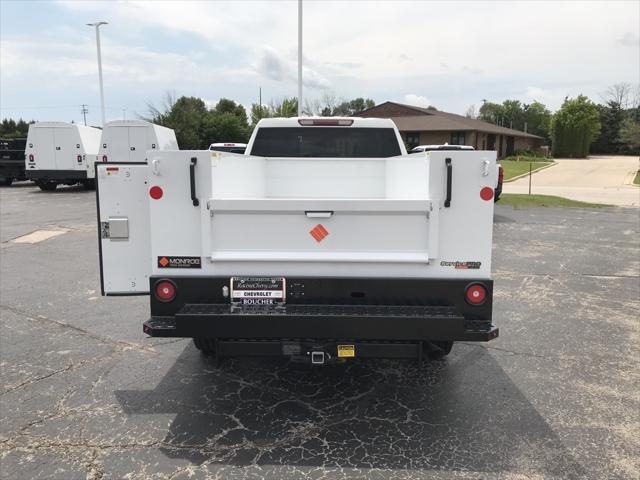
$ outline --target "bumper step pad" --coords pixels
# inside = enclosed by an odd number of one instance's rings
[[[233,339],[246,338],[274,339],[291,338],[321,339],[400,340],[412,341],[429,340],[451,340],[488,341],[498,336],[498,329],[488,324],[485,329],[469,329],[464,317],[457,314],[454,307],[442,306],[382,306],[360,305],[313,305],[291,304],[278,308],[248,307],[240,308],[225,304],[186,304],[175,316],[153,317],[144,324],[144,334],[160,337],[204,337]]]

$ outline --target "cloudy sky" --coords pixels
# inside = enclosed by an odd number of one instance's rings
[[[369,97],[378,102],[391,100],[425,106],[430,104],[447,111],[464,114],[469,105],[514,98],[527,102],[538,99],[555,110],[565,97],[583,93],[597,100],[608,85],[621,82],[640,83],[640,1],[628,1],[510,2],[350,1],[304,0],[304,96],[320,97],[325,91],[342,98]],[[99,101],[94,30],[84,24],[99,20],[110,22],[101,31],[107,119],[130,118],[145,113],[147,103],[161,105],[164,92],[196,96],[213,103],[225,96],[248,106],[257,101],[260,85],[264,102],[297,94],[297,1],[220,2],[214,1],[26,1],[0,0],[0,116],[43,120],[81,121],[80,104],[89,104],[89,123],[99,124]]]

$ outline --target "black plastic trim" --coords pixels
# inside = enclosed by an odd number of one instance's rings
[[[87,172],[86,170],[48,170],[26,169],[26,178],[32,180],[59,180],[63,181],[68,180],[84,180],[88,179]]]

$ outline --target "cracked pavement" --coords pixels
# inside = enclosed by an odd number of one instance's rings
[[[74,187],[45,193],[25,182],[0,190],[0,374],[0,479],[299,479],[415,479],[420,478],[527,479],[568,478],[619,479],[640,478],[639,326],[640,292],[640,219],[638,209],[514,209],[497,205],[494,241],[495,321],[501,328],[501,338],[487,344],[457,343],[447,359],[418,365],[409,361],[357,361],[318,368],[277,359],[229,359],[218,366],[200,354],[187,339],[148,339],[140,326],[148,314],[147,297],[100,298],[94,194]],[[34,244],[15,244],[9,240],[44,228],[68,230],[62,235]]]

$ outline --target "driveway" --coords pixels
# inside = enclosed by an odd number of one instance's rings
[[[640,160],[638,156],[592,156],[587,159],[558,159],[556,165],[536,173],[532,176],[532,193],[559,196],[575,200],[596,203],[600,203],[621,206],[640,206],[640,188],[632,185],[634,176],[640,165]],[[504,193],[528,193],[528,176],[512,182],[505,183],[503,189]]]

